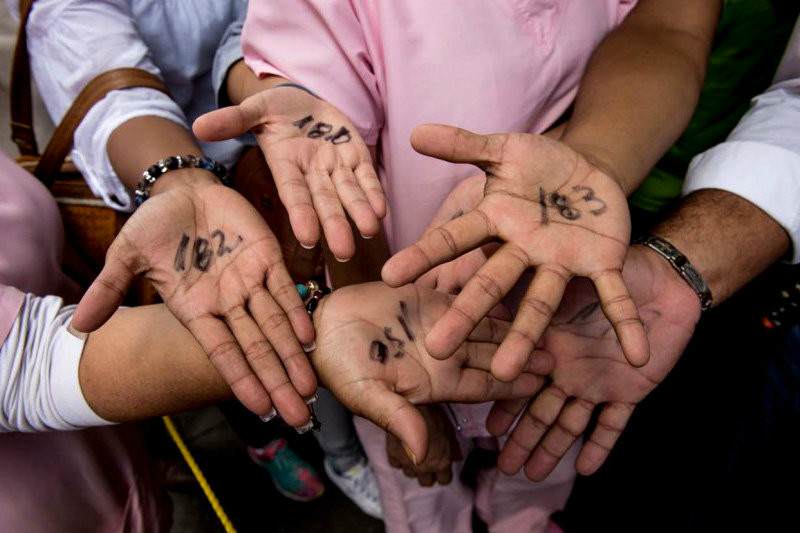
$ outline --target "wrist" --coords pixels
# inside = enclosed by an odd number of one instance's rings
[[[212,185],[221,183],[219,179],[211,171],[199,168],[185,168],[181,169],[176,169],[162,175],[152,186],[150,190],[150,197],[173,189],[183,187],[195,187]]]
[[[662,279],[665,267],[672,271],[674,275],[667,278],[673,281],[677,280],[684,287],[693,293],[694,297],[699,303],[700,311],[708,311],[713,303],[712,293],[706,279],[691,261],[675,243],[655,234],[649,235],[640,237],[634,240],[634,245],[641,246],[649,250],[660,259]]]
[[[559,140],[564,144],[581,156],[591,165],[616,182],[627,198],[635,189],[622,177],[622,173],[617,168],[613,161],[613,155],[607,150],[595,144],[579,138],[579,137],[571,132],[568,126]]]
[[[700,299],[698,295],[672,266],[667,259],[657,252],[647,246],[637,244],[631,245],[631,252],[638,254],[642,257],[649,266],[649,269],[652,274],[652,279],[653,287],[660,292],[662,291],[675,297],[678,301],[693,302],[697,302],[699,317]]]

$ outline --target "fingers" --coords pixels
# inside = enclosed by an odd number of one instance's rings
[[[134,271],[122,260],[114,256],[111,250],[102,270],[81,299],[77,307],[72,320],[72,327],[81,332],[92,332],[101,326],[111,317],[121,304],[125,294],[129,288],[135,275]]]
[[[454,163],[470,163],[484,169],[501,161],[504,141],[506,137],[501,135],[481,135],[456,127],[437,124],[424,124],[414,128],[411,134],[411,145],[419,153]]]
[[[487,418],[486,426],[489,433],[497,437],[501,436],[508,432],[514,422],[529,402],[529,398],[523,398],[519,399],[505,400],[495,402]]]
[[[212,111],[201,116],[195,120],[192,128],[195,135],[203,141],[220,141],[238,137],[246,133],[252,128],[264,122],[269,113],[266,104],[266,99],[259,93],[246,99],[239,105],[226,107]]]
[[[625,356],[629,363],[636,367],[640,367],[646,364],[650,358],[649,344],[645,330],[636,306],[631,298],[620,271],[610,270],[591,276],[596,288],[604,313],[613,326]]]
[[[436,481],[441,485],[449,485],[452,480],[452,466],[447,466],[449,467],[439,470],[436,474]]]
[[[369,237],[375,236],[380,230],[380,222],[370,202],[367,198],[353,171],[345,165],[340,165],[332,171],[332,180],[342,204],[362,236]]]
[[[285,207],[289,216],[291,226],[299,242],[306,248],[313,248],[319,240],[319,222],[305,177],[295,162],[285,159],[277,159],[273,157],[268,157],[269,166],[281,201]],[[270,154],[263,145],[264,154]]]
[[[350,225],[346,217],[341,203],[327,170],[320,166],[309,169],[307,177],[313,204],[323,229],[328,246],[335,257],[340,261],[345,261],[351,258],[355,252],[355,244]]]
[[[611,403],[604,407],[598,419],[597,424],[588,441],[585,442],[576,461],[576,470],[583,475],[590,475],[597,471],[604,462],[627,424],[633,412],[634,407],[630,404],[617,402]]]
[[[370,205],[375,215],[380,219],[386,216],[387,212],[387,207],[386,198],[381,184],[367,149],[365,146],[364,151],[368,153],[365,153],[362,160],[370,162],[358,165],[354,170],[354,174]]]
[[[427,425],[421,413],[406,399],[387,388],[385,383],[381,381],[369,381],[364,385],[364,390],[350,401],[346,398],[340,398],[349,409],[372,422],[398,438],[401,442],[408,457],[416,464],[420,464],[426,457],[428,446],[428,434]]]
[[[549,430],[544,438],[535,449],[527,463],[525,469],[526,477],[533,481],[543,481],[556,467],[563,457],[585,430],[590,420],[594,404],[585,400],[572,399],[564,408],[555,423]]]
[[[460,373],[459,378],[454,389],[436,401],[465,402],[479,402],[517,398],[530,397],[540,390],[544,382],[544,378],[540,376],[524,373],[511,382],[501,382],[492,377],[489,372],[472,368],[463,368]]]
[[[248,304],[248,308],[259,329],[260,337],[268,339],[280,359],[282,369],[285,369],[292,384],[297,393],[304,398],[312,396],[316,390],[316,378],[310,363],[294,334],[288,318],[273,300],[267,292],[262,290],[251,295]]]
[[[264,326],[264,322],[257,324],[243,307],[235,307],[228,312],[225,318],[227,324],[239,345],[243,348],[245,357],[249,366],[259,379],[276,409],[287,424],[296,427],[303,425],[308,421],[310,414],[303,399],[292,384],[281,362],[272,346],[267,340],[262,332]],[[268,315],[265,321],[270,323],[281,315],[284,326],[288,329],[288,324],[276,304],[272,301],[272,305],[279,313]],[[304,356],[298,346],[299,356]],[[262,415],[266,413],[256,413]]]
[[[292,328],[298,339],[304,346],[308,346],[314,342],[315,333],[311,319],[304,306],[293,281],[281,257],[267,265],[266,283],[270,294],[286,313]]]
[[[201,316],[189,321],[185,324],[207,354],[211,362],[223,378],[231,387],[233,393],[246,408],[260,416],[266,415],[272,409],[272,403],[265,388],[255,375],[247,362],[231,332],[221,320],[211,316]]]
[[[498,468],[503,472],[510,475],[516,474],[528,459],[532,450],[537,446],[542,438],[558,416],[566,400],[566,394],[558,387],[550,386],[539,394],[531,404],[510,435],[498,458]]]
[[[478,246],[497,233],[490,219],[478,207],[476,209],[439,227],[434,228],[427,232],[415,243],[394,255],[383,267],[382,278],[388,285],[396,287],[412,281],[435,266],[451,259]]]
[[[463,354],[464,359],[463,366],[467,368],[472,368],[486,371],[490,371],[491,363],[494,355],[497,349],[497,345],[492,343],[471,342],[467,342],[459,349],[458,354]],[[550,353],[538,350],[533,353],[525,367],[523,372],[544,376],[548,375],[553,371],[555,364],[555,359]]]
[[[445,314],[438,320],[425,339],[425,345],[431,355],[439,359],[449,357],[463,342],[479,321],[491,311],[510,290],[528,266],[527,261],[511,251],[513,247],[505,246],[494,255],[478,270],[453,302]]]
[[[488,342],[496,345],[501,343],[506,336],[511,327],[511,322],[506,320],[489,316],[481,319],[467,337],[467,341],[480,342]]]
[[[520,303],[515,320],[507,336],[501,345],[492,363],[492,374],[499,379],[511,380],[521,372],[544,331],[558,307],[569,278],[565,271],[546,265],[540,265],[537,269],[532,281]]]

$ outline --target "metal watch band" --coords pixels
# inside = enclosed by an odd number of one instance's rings
[[[166,157],[158,161],[143,172],[142,178],[134,192],[134,203],[137,208],[148,199],[150,194],[150,190],[155,182],[163,175],[172,170],[187,168],[198,168],[207,170],[215,175],[225,185],[229,185],[227,169],[221,164],[216,161],[209,158],[192,155],[178,155]]]
[[[684,254],[683,254],[669,242],[657,236],[651,235],[645,235],[634,240],[632,244],[642,245],[646,246],[653,250],[666,259],[669,263],[696,293],[700,300],[701,310],[704,312],[711,308],[713,301],[711,291],[706,282]]]

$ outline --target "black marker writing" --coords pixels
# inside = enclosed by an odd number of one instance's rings
[[[397,316],[398,321],[403,329],[405,334],[410,341],[414,341],[415,338],[408,324],[408,310],[407,305],[404,301],[400,301],[399,304],[401,313]]]
[[[226,234],[221,230],[214,230],[211,234],[211,240],[201,237],[195,237],[189,257],[190,265],[203,272],[207,272],[213,263],[215,255],[219,257],[232,253],[235,249],[243,240],[241,235],[237,236],[237,242],[232,246],[226,246]],[[184,232],[177,247],[173,265],[176,272],[181,272],[187,270],[187,252],[189,248],[189,243],[193,240]],[[216,252],[211,241],[215,239],[219,241]]]
[[[372,342],[370,348],[370,359],[371,359],[382,364],[385,364],[387,356],[388,350],[386,345],[380,341],[376,340]]]

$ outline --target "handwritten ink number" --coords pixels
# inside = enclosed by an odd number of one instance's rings
[[[571,189],[576,192],[583,192],[584,194],[580,199],[589,204],[594,203],[595,207],[590,209],[590,213],[596,216],[603,214],[607,209],[606,203],[602,200],[596,197],[592,188],[584,186],[575,186]]]
[[[223,231],[216,229],[211,234],[211,240],[218,239],[219,244],[215,253],[214,246],[210,240],[198,236],[194,241],[190,255],[191,266],[193,266],[202,272],[207,272],[212,265],[214,254],[220,257],[232,253],[235,249],[243,240],[240,234],[236,242],[233,246],[226,246],[226,237]],[[187,234],[183,233],[177,248],[174,260],[174,271],[181,272],[187,270],[186,261],[186,256],[191,239]]]
[[[579,219],[581,214],[579,210],[571,206],[569,198],[556,192],[552,192],[549,197],[550,204],[557,209],[561,216],[571,221]]]
[[[308,132],[307,137],[314,139],[322,137],[331,131],[333,127],[332,125],[327,123],[321,122],[317,122],[312,129]]]

